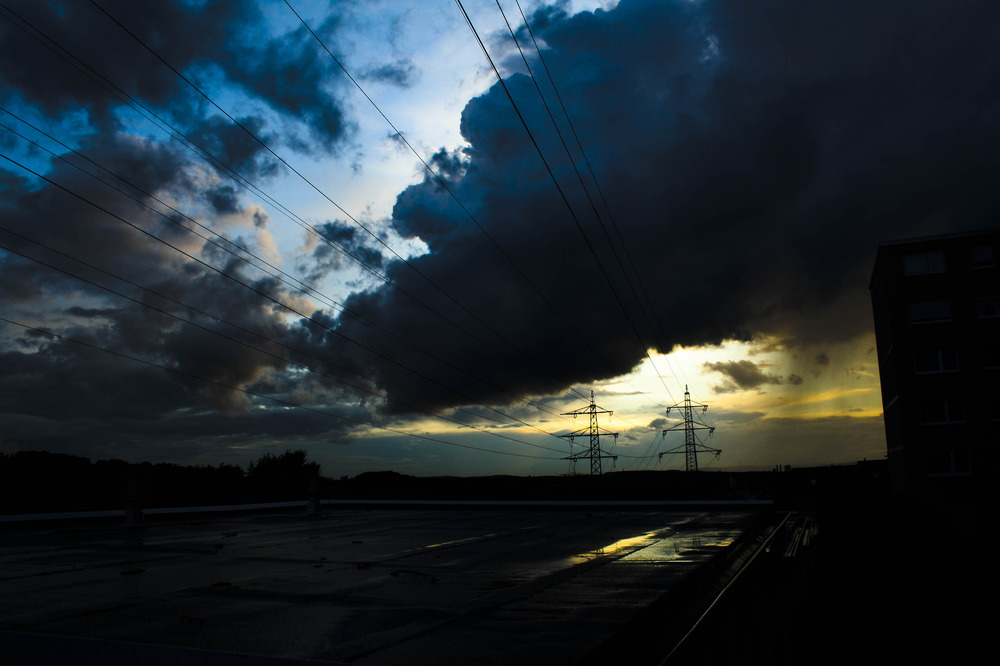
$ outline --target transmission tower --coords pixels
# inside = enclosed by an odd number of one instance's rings
[[[659,460],[665,455],[670,455],[680,453],[682,449],[685,453],[686,471],[698,471],[698,453],[714,453],[717,457],[721,454],[721,450],[709,447],[699,442],[695,434],[695,430],[708,430],[710,435],[714,432],[715,428],[707,425],[695,416],[695,407],[700,407],[702,413],[707,411],[708,405],[701,403],[692,403],[687,385],[685,387],[684,402],[667,408],[666,412],[668,416],[671,409],[680,409],[683,415],[684,422],[663,430],[663,434],[683,428],[685,433],[685,440],[683,448],[679,446],[674,449],[659,453]]]
[[[576,453],[572,453],[565,458],[571,461],[572,468],[575,472],[575,464],[577,460],[589,457],[591,475],[602,475],[602,459],[609,458],[616,460],[617,456],[606,453],[600,448],[600,438],[611,436],[616,440],[619,433],[613,433],[599,428],[597,414],[613,414],[613,412],[597,407],[594,401],[594,393],[592,389],[590,405],[561,415],[568,416],[589,415],[589,427],[560,436],[570,440],[572,448],[572,443],[576,437],[589,436],[589,449]]]

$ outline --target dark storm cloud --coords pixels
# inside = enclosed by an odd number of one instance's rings
[[[155,107],[170,109],[174,122],[199,134],[209,133],[228,146],[234,168],[262,148],[233,127],[198,129],[203,111],[212,110],[204,98],[169,68],[175,68],[210,95],[217,94],[221,82],[232,84],[282,116],[281,138],[290,146],[303,152],[331,151],[346,131],[346,120],[330,92],[337,77],[327,54],[319,50],[303,26],[288,35],[270,36],[264,18],[257,3],[226,0],[205,3],[165,2],[137,4],[123,0],[110,0],[100,3],[113,20],[89,3],[15,2],[0,22],[0,81],[7,93],[0,96],[6,104],[21,99],[53,115],[86,110],[93,124],[112,129],[117,121],[112,111],[123,101],[107,90],[110,85]],[[168,63],[167,67],[114,22],[119,22]],[[337,24],[335,16],[316,28],[319,34],[328,34]],[[260,132],[260,119],[251,119],[247,125]],[[242,143],[241,156],[233,154],[235,143]],[[87,74],[72,66],[79,61]],[[218,118],[206,121],[217,126]]]
[[[85,257],[87,261],[129,278],[141,275],[147,280],[167,279],[173,269],[169,256],[136,229],[115,218],[112,214],[120,216],[140,228],[159,229],[170,224],[134,203],[123,199],[104,185],[66,163],[53,158],[48,177],[60,186],[41,183],[40,187],[23,180],[18,188],[9,188],[0,210],[2,225],[8,230],[65,253]],[[183,163],[178,155],[168,148],[117,134],[88,137],[83,149],[112,172],[125,174],[136,188],[151,192],[177,180]],[[70,279],[36,264],[11,256],[2,265],[8,297],[14,297],[21,291],[26,299],[32,292],[38,297],[45,286],[69,284]],[[14,236],[4,234],[5,243],[17,250],[31,250],[37,257],[40,247]],[[53,259],[61,267],[65,260]],[[69,263],[78,272],[81,266]]]
[[[5,314],[28,325],[41,326],[123,356],[117,357],[5,323],[0,336],[19,352],[6,352],[4,367],[24,369],[4,376],[2,440],[22,446],[63,441],[142,440],[139,422],[178,423],[177,413],[191,414],[183,426],[207,432],[209,420],[230,421],[230,432],[260,435],[267,428],[250,426],[252,397],[241,390],[272,378],[270,388],[287,397],[295,389],[279,376],[292,353],[277,342],[291,338],[285,319],[291,313],[255,292],[287,301],[284,285],[183,229],[194,222],[152,200],[153,195],[194,216],[207,207],[208,218],[197,221],[211,227],[217,215],[252,249],[267,226],[267,215],[248,205],[242,190],[198,160],[202,152],[224,171],[233,170],[258,185],[282,169],[257,138],[278,149],[283,144],[312,155],[335,150],[348,125],[333,94],[338,76],[302,26],[285,35],[274,34],[257,3],[229,1],[136,3],[104,0],[99,4],[174,67],[225,105],[241,98],[253,111],[235,115],[239,128],[91,3],[15,2],[0,9],[0,101],[72,143],[96,163],[131,183],[113,182],[139,200],[134,203],[68,165],[2,131],[4,149],[30,156],[46,176],[80,197],[41,180],[1,171],[0,240],[12,252],[0,254],[0,304]],[[137,115],[127,108],[118,88],[158,115],[194,149],[137,136]],[[334,13],[316,29],[329,40],[338,22]],[[107,179],[114,179],[68,152],[63,157]],[[133,300],[102,290],[98,284],[120,292]],[[157,243],[142,230],[169,243]],[[142,203],[166,213],[158,216]],[[133,357],[162,367],[144,366]]]
[[[174,213],[164,218],[62,162],[54,159],[48,177],[79,197],[49,183],[31,184],[25,181],[0,208],[0,241],[14,252],[0,258],[0,303],[22,323],[51,327],[74,339],[132,358],[145,360],[161,368],[130,365],[103,353],[106,366],[98,373],[102,353],[36,335],[43,344],[32,353],[10,358],[5,367],[35,363],[34,371],[17,375],[22,391],[6,385],[4,414],[31,414],[61,422],[73,417],[110,418],[112,412],[164,414],[205,404],[227,415],[247,410],[252,399],[240,390],[270,370],[284,369],[287,353],[272,342],[287,336],[286,312],[261,293],[281,301],[285,296],[277,281],[183,229]],[[124,175],[137,190],[168,193],[176,202],[197,201],[204,190],[182,153],[166,146],[116,133],[96,135],[85,140],[85,151],[112,172]],[[224,211],[243,220],[244,228],[258,229],[265,221],[234,197]],[[81,392],[70,407],[65,393]],[[6,335],[20,336],[21,330],[9,326]],[[88,376],[99,386],[83,389]],[[60,383],[47,393],[46,382]],[[155,203],[142,195],[138,202]]]
[[[0,51],[0,76],[9,92],[17,91],[30,103],[40,105],[49,115],[85,107],[99,120],[107,120],[105,114],[120,101],[65,61],[77,58],[125,91],[157,105],[173,101],[183,85],[172,72],[157,63],[151,55],[137,50],[134,40],[89,3],[14,2],[0,24],[0,37],[5,45]],[[101,4],[179,69],[185,68],[196,55],[191,49],[218,44],[220,28],[239,19],[239,2],[208,3],[201,10],[167,2],[150,3],[137,13],[135,3],[112,0]]]
[[[288,35],[275,38],[258,43],[256,26],[250,25],[239,37],[231,40],[233,52],[231,58],[223,55],[229,78],[268,103],[283,114],[286,122],[296,121],[304,123],[308,131],[305,136],[295,136],[290,126],[282,128],[285,141],[301,152],[315,152],[332,151],[345,130],[345,117],[330,95],[331,82],[336,81],[336,66],[325,52],[321,52],[306,28],[301,25]],[[316,31],[321,34],[330,32],[337,22],[334,16]]]
[[[998,205],[990,187],[1000,173],[1000,70],[994,46],[1000,8],[979,2],[675,2],[623,0],[614,9],[570,16],[559,7],[531,18],[548,62],[617,222],[599,227],[525,74],[506,80],[577,216],[570,215],[499,86],[467,103],[460,128],[469,145],[430,158],[474,221],[432,177],[399,193],[391,222],[397,235],[426,242],[428,254],[390,265],[361,232],[333,221],[320,228],[382,270],[394,285],[356,292],[346,303],[358,317],[320,310],[290,326],[289,312],[45,183],[0,171],[0,216],[7,227],[183,302],[186,307],[136,289],[0,232],[2,242],[240,340],[389,396],[387,413],[484,403],[513,405],[629,371],[652,349],[772,334],[785,345],[842,341],[871,328],[866,286],[877,243],[883,239],[996,225]],[[0,306],[68,335],[186,373],[179,375],[4,325],[1,391],[4,442],[117,442],[129,447],[198,441],[220,449],[254,437],[339,436],[352,426],[307,411],[262,410],[240,387],[362,416],[382,402],[324,377],[291,372],[284,361],[143,308],[13,254],[1,254]],[[335,150],[352,126],[334,100],[338,78],[326,55],[294,28],[287,47],[264,27],[257,5],[247,2],[135,4],[119,0],[102,3],[175,66],[210,88],[250,102],[237,118],[260,138],[312,154]],[[242,222],[241,233],[263,232],[268,222],[235,189],[177,147],[135,137],[116,99],[46,50],[5,13],[0,22],[0,98],[74,130],[75,145],[143,188]],[[253,179],[275,176],[281,169],[259,143],[227,120],[88,3],[17,3],[17,11],[120,87],[151,105],[224,163]],[[274,297],[288,296],[286,288],[56,161],[52,178]],[[321,243],[302,265],[315,281],[337,275],[348,264]],[[735,386],[757,387],[801,377],[777,378],[753,368],[719,366]],[[413,71],[401,60],[388,78],[405,84]],[[339,23],[335,14],[316,29],[331,41]],[[223,317],[238,329],[197,313],[196,308]]]
[[[1000,69],[993,42],[1000,23],[1000,7],[982,2],[672,2],[623,0],[614,9],[570,16],[557,10],[534,16],[536,34],[549,46],[544,55],[610,203],[628,254],[626,259],[606,215],[602,231],[580,190],[527,77],[516,73],[506,81],[563,187],[586,237],[580,234],[499,85],[468,103],[461,122],[467,160],[452,190],[493,238],[489,241],[432,178],[409,188],[398,197],[392,219],[400,234],[420,236],[431,253],[392,269],[391,278],[403,288],[356,295],[351,305],[423,349],[448,358],[454,367],[408,356],[409,367],[441,379],[449,391],[415,378],[379,357],[361,354],[361,361],[383,380],[417,386],[431,404],[449,405],[473,399],[511,401],[509,394],[539,393],[624,373],[642,360],[644,345],[668,352],[675,344],[693,345],[770,335],[791,346],[848,340],[871,328],[866,286],[877,244],[883,239],[962,230],[996,224],[998,205],[988,185],[1000,176]],[[396,359],[404,353],[390,343],[379,343],[379,351]],[[494,240],[518,266],[513,269],[493,245]],[[346,320],[342,332],[361,334]]]
[[[172,288],[175,295],[194,308],[206,308],[229,323],[200,318],[202,328],[186,325],[133,303],[100,310],[69,308],[78,323],[64,328],[62,333],[86,345],[8,326],[2,333],[20,335],[29,351],[8,351],[0,354],[4,372],[0,378],[0,412],[3,416],[0,440],[4,445],[58,451],[87,451],[89,455],[177,461],[197,454],[229,458],[247,444],[307,437],[341,439],[367,417],[367,410],[342,400],[342,391],[320,388],[312,377],[285,378],[281,375],[289,350],[240,330],[251,330],[275,340],[287,335],[287,327],[276,315],[277,308],[265,308],[244,289],[235,289],[218,276],[205,272],[186,284],[156,285],[161,289]],[[289,410],[286,404],[320,404],[320,411]],[[251,394],[275,396],[277,403]],[[207,331],[220,331],[227,339],[214,336]],[[261,407],[250,411],[251,400]],[[251,346],[233,343],[239,338]],[[322,400],[310,401],[310,392]]]
[[[401,87],[410,87],[415,83],[418,77],[418,69],[412,61],[403,59],[398,60],[365,70],[360,76],[364,80],[378,81],[395,85]]]
[[[665,428],[670,422],[666,418],[660,417],[652,420],[648,425],[648,429],[659,430]]]
[[[201,150],[211,157],[212,164],[221,167],[225,172],[233,171],[252,182],[277,174],[281,168],[280,162],[267,152],[254,137],[255,136],[268,145],[273,145],[273,136],[266,131],[264,121],[258,117],[245,117],[237,119],[242,126],[251,132],[253,136],[227,119],[217,116],[212,116],[195,123],[188,135]]]
[[[209,203],[215,211],[220,214],[232,214],[237,212],[239,208],[239,200],[237,188],[229,185],[222,185],[206,190],[205,196]]]
[[[84,454],[94,459],[118,457],[132,460],[179,461],[189,462],[200,457],[213,463],[222,460],[247,464],[247,444],[288,444],[302,438],[333,442],[342,441],[357,424],[337,418],[332,409],[329,413],[289,410],[264,402],[270,409],[226,414],[206,411],[192,394],[162,370],[66,342],[44,341],[49,344],[42,354],[0,353],[5,372],[0,375],[0,414],[4,414],[0,443],[9,446]],[[361,421],[366,414],[362,409],[341,408],[336,411]]]
[[[327,276],[338,272],[348,266],[368,266],[365,270],[381,272],[385,269],[385,261],[380,251],[372,246],[369,235],[357,226],[341,220],[337,220],[314,226],[316,245],[311,255],[301,258],[299,268],[305,275],[305,282],[313,284],[317,284]]]
[[[721,374],[726,378],[722,384],[712,387],[718,393],[722,393],[740,390],[758,389],[766,385],[778,385],[782,384],[801,385],[804,380],[800,375],[792,374],[785,378],[766,372],[762,366],[745,359],[740,361],[706,362],[703,367],[709,371]]]
[[[0,412],[66,423],[79,418],[112,419],[121,414],[123,405],[129,405],[129,418],[136,419],[154,418],[160,414],[191,404],[179,386],[161,381],[160,372],[147,366],[115,358],[83,346],[42,336],[44,347],[41,353],[8,352],[1,355],[4,371],[0,380]],[[144,399],[137,403],[131,398],[140,390]],[[5,429],[4,439],[9,441],[14,433]]]
[[[429,162],[435,173],[446,183],[456,183],[465,173],[469,160],[465,150],[453,151],[449,151],[442,149],[432,155]]]

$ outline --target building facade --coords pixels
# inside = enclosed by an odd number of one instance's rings
[[[935,498],[962,496],[982,492],[1000,475],[997,452],[1000,447],[1000,363],[1000,230],[985,231],[885,242],[880,245],[870,286],[874,317],[891,483],[894,493]]]

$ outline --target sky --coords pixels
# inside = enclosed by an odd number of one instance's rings
[[[702,469],[739,470],[849,463],[885,457],[885,441],[868,285],[879,241],[996,227],[998,206],[992,187],[1000,174],[1000,6],[976,1],[595,0],[566,2],[454,0],[339,2],[3,0],[0,17],[0,452],[44,450],[90,457],[243,466],[263,454],[303,448],[333,477],[385,469],[416,475],[565,474],[588,440],[561,437],[590,425],[578,412],[593,400],[602,411],[606,470],[678,469],[684,466],[677,408],[688,388],[704,423]]]

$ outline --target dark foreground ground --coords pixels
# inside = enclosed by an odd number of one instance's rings
[[[526,487],[561,496],[560,503],[588,496],[587,505],[539,508],[475,506],[471,508],[326,506],[319,517],[306,517],[301,506],[262,512],[146,516],[142,525],[126,528],[120,514],[104,521],[0,521],[0,654],[6,664],[286,664],[295,659],[368,664],[659,664],[690,627],[697,626],[668,664],[974,663],[987,645],[997,578],[986,556],[991,531],[981,505],[891,501],[874,469],[853,469],[821,469],[766,476],[711,477],[705,488],[690,484],[683,492],[736,502],[767,494],[769,504],[622,507],[601,502],[656,495],[656,484],[619,476],[600,483],[564,481],[561,489],[540,481],[421,481],[385,474],[370,478],[354,495],[465,496],[521,495]],[[698,617],[786,514],[812,529],[794,552],[785,552],[787,540],[773,538],[697,625]]]
[[[286,664],[298,659],[367,664],[659,664],[717,589],[716,584],[748,557],[762,521],[760,510],[544,509],[326,508],[320,518],[306,518],[299,510],[149,519],[141,528],[75,522],[5,526],[0,547],[0,654],[11,664]],[[971,664],[985,642],[994,586],[993,571],[978,560],[983,534],[944,515],[919,520],[888,507],[849,508],[818,515],[816,535],[792,558],[781,557],[779,542],[730,589],[669,664],[765,664],[936,661]]]
[[[818,549],[815,593],[804,608],[809,617],[803,642],[820,663],[977,663],[993,641],[988,629],[995,621],[996,568],[986,557],[992,537],[981,517],[986,510],[886,502],[869,506],[832,506],[820,515],[823,528],[822,547]]]
[[[616,633],[632,617],[725,552],[758,522],[753,511],[481,508],[414,508],[326,508],[321,516],[309,518],[298,512],[267,512],[149,520],[141,528],[71,523],[7,527],[0,553],[0,627],[8,632],[1,643],[12,663],[131,663],[136,654],[114,662],[125,644],[166,645],[154,653],[169,662],[182,658],[187,664],[218,663],[218,652],[369,664],[545,664],[578,662]],[[89,640],[68,642],[46,636],[76,637]]]

